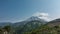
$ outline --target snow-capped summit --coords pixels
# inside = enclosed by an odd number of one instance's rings
[[[27,21],[39,20],[41,19],[35,16],[33,16],[29,18],[28,17]]]
[[[51,21],[51,18],[50,18],[48,13],[40,13],[38,12],[33,15],[33,16],[37,17],[46,21]]]
[[[36,16],[33,16],[24,21],[37,21],[48,22],[46,20],[42,19],[41,18]]]

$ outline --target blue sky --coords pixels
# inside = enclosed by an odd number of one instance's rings
[[[50,17],[54,19],[55,18],[59,18],[60,16],[60,0],[0,0],[0,22],[15,22],[23,20],[28,18],[29,17],[30,17],[37,12],[42,13],[47,13],[51,16]]]

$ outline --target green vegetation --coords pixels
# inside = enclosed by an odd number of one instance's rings
[[[13,25],[5,26],[4,27],[0,26],[0,34],[60,34],[60,21],[58,22],[59,21],[55,22],[55,21],[44,24],[42,23],[44,22],[36,21],[29,21],[31,22],[27,22],[25,25],[21,25],[19,24],[21,23],[17,23],[20,25],[16,25],[17,24]]]
[[[4,27],[0,29],[0,34],[10,34],[11,28],[10,26],[4,26]]]
[[[0,28],[0,34],[4,34],[5,31],[6,34],[60,34],[60,25],[51,27],[47,25],[41,25],[40,27],[33,29],[30,31],[25,31],[21,30],[25,27],[20,28],[22,27],[18,28],[18,27],[15,29],[12,28],[11,30],[11,26],[5,26],[2,28]],[[14,32],[13,33],[13,31],[14,31]],[[17,33],[17,31],[18,31],[18,32]],[[6,33],[6,32],[7,32],[8,33]],[[22,32],[23,33],[21,33],[21,32]]]
[[[60,34],[60,26],[48,27],[50,26],[45,25],[43,26],[40,27],[40,28],[33,30],[30,32],[25,32],[22,34]]]

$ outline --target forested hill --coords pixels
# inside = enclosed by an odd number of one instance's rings
[[[43,20],[43,22],[40,18],[39,20],[33,20],[29,21],[31,20],[20,22],[19,21],[16,25],[16,23],[12,24],[10,23],[9,25],[5,25],[3,28],[1,25],[0,30],[0,34],[2,33],[3,34],[5,32],[7,32],[9,34],[60,34],[60,19],[56,19],[49,22],[47,22]],[[21,23],[22,23],[22,24],[21,25]],[[25,23],[25,24],[24,25],[24,23]],[[14,26],[14,24],[15,24],[15,25]],[[18,26],[18,24],[19,24],[19,25]]]

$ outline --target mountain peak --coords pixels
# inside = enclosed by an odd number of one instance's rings
[[[41,19],[36,16],[33,16],[29,18],[28,17],[27,21],[39,20]]]
[[[47,22],[47,21],[36,16],[33,16],[29,18],[25,21],[38,21]]]

